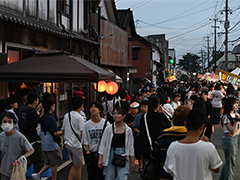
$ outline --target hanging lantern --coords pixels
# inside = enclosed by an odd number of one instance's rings
[[[98,92],[104,92],[106,90],[107,84],[106,82],[102,80],[103,81],[99,81],[98,84]],[[97,83],[94,83],[94,87],[96,91],[97,88]]]
[[[107,84],[106,91],[108,94],[113,95],[117,93],[119,88],[117,83],[113,81],[109,81]]]

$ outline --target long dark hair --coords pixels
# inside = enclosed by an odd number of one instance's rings
[[[149,98],[148,113],[148,115],[153,116],[154,114],[154,112],[158,106],[159,104],[160,106],[160,100],[158,96],[156,95],[151,95]]]
[[[224,113],[222,114],[227,115],[227,118],[231,121],[229,122],[233,125],[235,121],[231,116],[230,114],[231,110],[232,112],[233,104],[237,103],[237,99],[233,97],[230,97],[225,100]]]

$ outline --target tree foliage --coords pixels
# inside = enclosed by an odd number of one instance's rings
[[[200,62],[201,64],[200,57],[198,55],[191,53],[187,53],[187,54],[182,56],[182,59],[179,60],[178,66],[183,69],[189,72],[189,73],[196,72],[200,72],[201,68],[202,68]]]

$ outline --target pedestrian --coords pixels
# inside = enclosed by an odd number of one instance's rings
[[[125,124],[126,123],[131,129],[135,118],[137,115],[139,111],[139,108],[140,104],[138,102],[134,102],[130,104],[130,113],[127,113],[127,115],[125,119],[124,120]]]
[[[191,110],[192,108],[192,107],[194,103],[198,98],[198,96],[196,95],[192,95],[189,99],[188,106]]]
[[[43,115],[43,111],[40,112],[42,113],[38,115],[38,113],[37,108],[41,109],[42,105],[41,102],[39,105],[39,96],[35,93],[30,93],[27,97],[27,106],[22,109],[21,113],[21,117],[19,120],[19,124],[20,132],[25,135],[28,140],[32,145],[35,151],[30,157],[27,158],[28,162],[27,169],[29,169],[33,163],[34,167],[34,171],[35,173],[39,172],[44,165],[44,159],[41,145],[40,132],[41,134],[40,123],[40,119]]]
[[[44,172],[50,168],[51,168],[52,174],[52,180],[56,180],[57,178],[57,168],[59,164],[63,161],[61,148],[60,148],[55,139],[58,138],[61,140],[59,136],[62,134],[62,131],[58,129],[56,122],[56,120],[53,116],[52,114],[55,110],[55,104],[53,100],[48,98],[43,100],[42,105],[44,110],[44,114],[41,121],[41,137],[42,149],[44,156],[44,162],[45,164],[41,170],[37,173],[32,174],[31,176],[33,180],[40,180],[41,177]]]
[[[208,93],[208,98],[211,102],[212,100],[211,95],[215,88],[216,87],[212,84],[211,83],[209,87],[210,91]]]
[[[175,141],[180,140],[186,137],[187,131],[187,130],[184,123],[185,123],[187,115],[190,110],[190,108],[186,106],[181,105],[174,111],[173,118],[173,126],[169,128],[164,130],[161,136],[159,136],[155,142],[155,146],[153,146],[153,150],[151,153],[151,157],[152,163],[153,161],[157,168],[156,177],[157,175],[156,179],[161,179],[170,180],[172,179],[171,175],[166,172],[163,168],[164,163],[166,158],[167,150],[171,143]]]
[[[211,139],[212,129],[212,121],[210,121],[207,117],[207,113],[206,106],[203,100],[202,99],[198,99],[194,102],[193,107],[192,109],[196,109],[196,108],[200,109],[204,112],[205,116],[205,128],[204,126],[205,130],[202,132],[205,133],[201,135],[205,135],[209,140]]]
[[[166,160],[164,164],[164,170],[173,176],[174,180],[180,179],[183,180],[195,180],[200,179],[198,180],[212,179],[211,170],[216,173],[220,172],[220,167],[222,164],[221,160],[214,145],[209,142],[205,142],[199,139],[199,136],[202,134],[203,128],[204,130],[205,116],[201,109],[193,109],[188,113],[186,121],[187,134],[185,138],[178,141],[172,142],[167,151],[167,155]]]
[[[135,170],[134,155],[133,138],[133,134],[131,128],[127,126],[124,122],[124,118],[126,117],[126,113],[125,109],[121,107],[117,107],[114,111],[113,117],[115,122],[107,127],[104,132],[103,135],[99,149],[99,159],[98,164],[99,168],[103,168],[103,172],[105,176],[105,180],[126,180],[128,179],[129,169],[129,163],[131,163],[130,167],[133,172]],[[121,163],[122,167],[121,167],[112,160],[116,158],[114,157],[118,157],[121,159]],[[129,161],[129,156],[131,159],[131,161]]]
[[[17,99],[13,98],[7,98],[6,101],[6,107],[7,111],[11,112],[15,115],[16,119],[16,122],[14,126],[14,130],[15,130],[19,131],[19,127],[18,125],[19,119],[15,112],[15,111],[18,107],[18,104]]]
[[[83,100],[85,99],[84,92],[82,91],[74,91],[74,96],[80,96],[84,99]],[[84,120],[84,124],[87,120],[87,119],[86,115],[84,111],[84,106],[79,113],[83,118]]]
[[[212,122],[212,110],[213,112],[212,103],[211,104],[210,100],[208,100],[208,92],[204,90],[205,91],[202,91],[200,95],[200,100],[201,98],[204,102],[206,107],[207,119],[208,123],[210,124],[214,124]],[[214,133],[215,129],[214,131],[214,126],[212,125],[212,129],[208,132],[205,133],[207,134],[209,133],[210,137],[212,133]],[[212,138],[208,137],[210,141],[210,139]]]
[[[74,180],[81,180],[81,178],[82,166],[85,164],[83,154],[82,146],[80,138],[82,136],[82,132],[84,123],[84,121],[82,117],[79,113],[83,107],[83,98],[80,96],[76,96],[72,98],[71,102],[73,110],[69,113],[65,114],[62,127],[64,136],[64,143],[66,148],[73,163],[69,173],[68,180],[72,180],[74,177]]]
[[[110,123],[106,120],[103,118],[101,116],[103,110],[103,106],[98,102],[91,102],[89,106],[89,110],[91,117],[91,119],[89,120],[84,124],[82,138],[82,143],[86,149],[85,158],[88,175],[88,180],[94,180],[98,179],[99,180],[103,180],[104,178],[102,170],[98,166],[98,159],[99,155],[98,152],[102,136],[103,133],[105,129]]]
[[[222,101],[221,101],[223,97],[222,93],[220,91],[220,84],[218,84],[215,86],[215,90],[211,93],[212,104],[213,110],[212,120],[213,124],[219,124],[220,122],[220,117],[222,105]]]
[[[27,97],[29,93],[29,90],[25,88],[24,88],[19,91],[20,101],[18,103],[18,107],[15,111],[17,115],[19,118],[20,120],[20,114],[23,108],[26,107],[27,101]]]
[[[225,156],[225,162],[221,172],[220,179],[218,180],[234,180],[235,163],[236,158],[238,149],[238,136],[240,132],[239,123],[236,119],[236,118],[240,118],[239,114],[234,112],[238,109],[238,102],[235,98],[231,97],[230,97],[225,100],[225,102],[224,111],[222,119],[223,126],[223,130],[224,134],[222,140],[222,144]]]
[[[27,158],[34,153],[34,150],[32,146],[23,134],[22,134],[18,131],[13,130],[14,125],[16,122],[16,118],[14,114],[10,112],[5,111],[0,115],[1,127],[2,128],[4,132],[3,131],[0,135],[0,143],[1,161],[0,172],[1,176],[1,180],[10,180],[11,176],[11,173],[13,169],[13,166],[19,165],[23,158]]]
[[[143,115],[148,112],[148,102],[147,100],[143,100],[140,105],[141,113],[137,114],[134,120],[132,127],[135,134],[134,139],[134,144],[135,156],[138,161],[139,165],[139,173],[143,172],[142,171],[143,165],[143,143],[140,137],[140,122]]]
[[[167,117],[162,113],[159,113],[160,103],[160,102],[159,98],[155,95],[151,95],[149,99],[148,110],[148,112],[146,116],[147,124],[149,130],[151,141],[153,142],[161,135],[163,130],[167,128],[171,127],[171,121],[169,121]],[[143,152],[143,158],[144,164],[150,157],[151,148],[148,137],[144,120],[144,116],[142,116],[140,124],[140,136],[142,141],[144,145]]]
[[[119,93],[118,93],[121,99],[121,100],[116,102],[115,107],[123,107],[126,111],[128,113],[130,108],[130,104],[129,103],[126,99],[127,94],[126,91],[122,90],[120,90]]]
[[[105,119],[109,122],[112,123],[114,122],[112,115],[113,115],[113,108],[115,107],[113,107],[115,103],[113,101],[113,95],[108,94],[106,95],[106,99],[102,104],[103,108],[103,112],[104,118]]]
[[[172,99],[172,103],[171,104],[174,110],[178,108],[177,107],[181,105],[181,104],[179,100],[181,99],[181,95],[177,92],[175,92],[174,94],[173,92]]]

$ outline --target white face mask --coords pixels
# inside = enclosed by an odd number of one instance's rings
[[[13,128],[13,124],[5,123],[3,123],[1,127],[5,133],[9,133]]]

